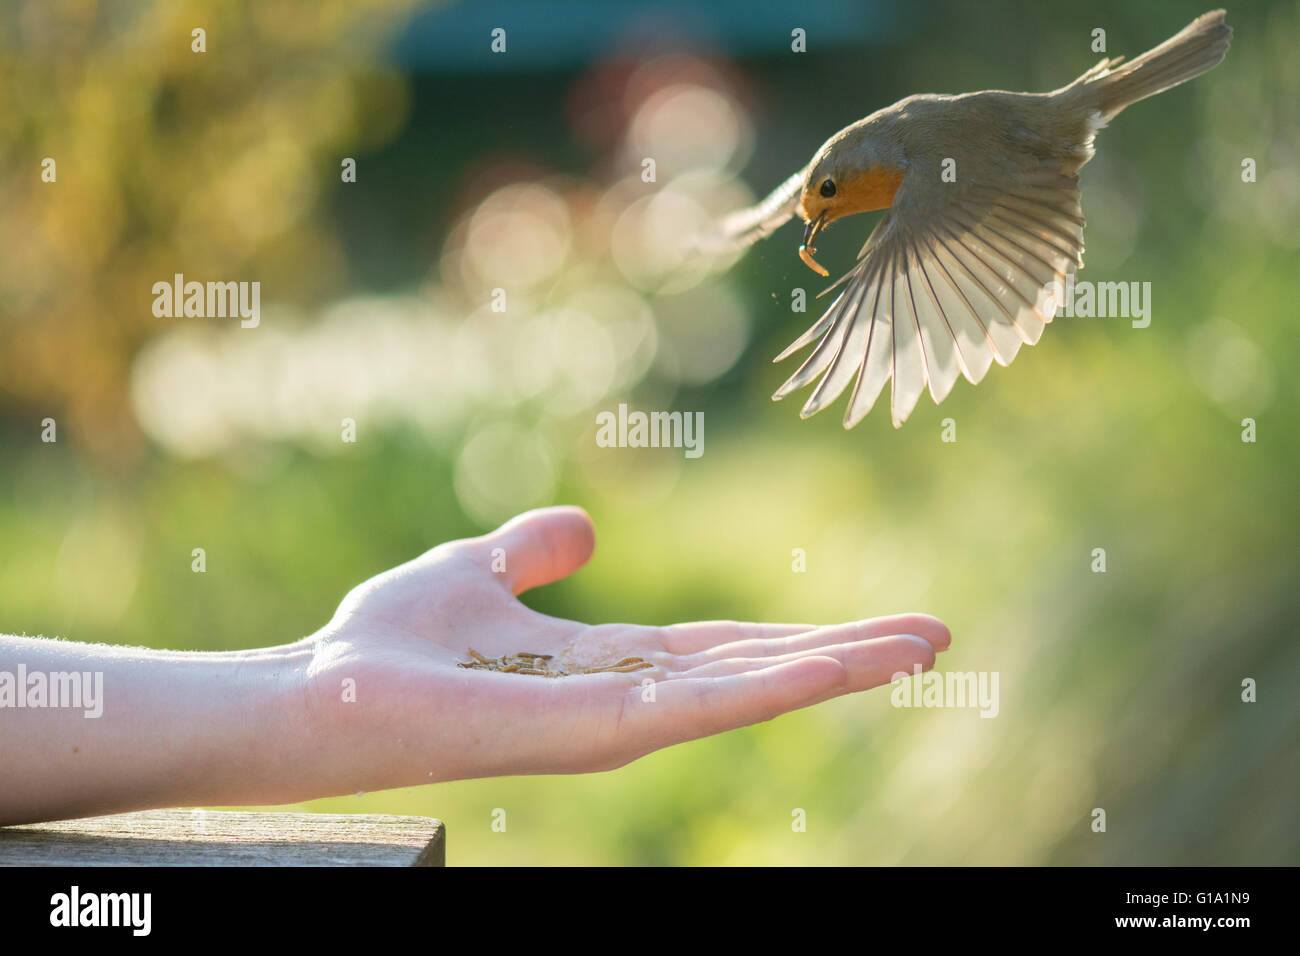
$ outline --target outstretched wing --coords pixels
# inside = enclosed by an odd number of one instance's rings
[[[777,400],[821,377],[800,414],[806,418],[832,403],[856,377],[844,420],[845,428],[853,427],[870,411],[887,381],[891,381],[891,417],[896,428],[909,416],[927,385],[936,404],[947,397],[959,373],[977,384],[993,362],[1009,365],[1023,344],[1034,345],[1054,315],[1064,278],[1082,266],[1083,222],[1076,174],[1063,174],[1060,163],[1046,160],[1018,172],[1005,186],[972,185],[935,196],[935,190],[907,190],[907,179],[860,253],[858,264],[835,285],[846,284],[821,318],[775,360],[779,361],[819,339],[814,351],[772,397]]]
[[[796,212],[801,189],[805,179],[805,171],[801,170],[791,176],[758,204],[748,208],[728,215],[719,221],[715,230],[698,238],[700,248],[710,252],[732,251],[741,249],[769,235],[790,219]]]

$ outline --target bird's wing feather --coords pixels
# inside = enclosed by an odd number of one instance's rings
[[[741,249],[769,235],[789,220],[796,212],[800,193],[805,177],[805,171],[801,170],[791,176],[759,203],[746,209],[729,214],[719,221],[713,231],[698,238],[698,245],[707,251],[728,251]]]
[[[1007,366],[1023,344],[1034,345],[1055,313],[1059,283],[1082,266],[1083,226],[1076,175],[1063,175],[1058,165],[1045,162],[1019,171],[1010,182],[997,186],[976,183],[949,191],[906,192],[906,181],[864,246],[856,266],[839,281],[846,284],[820,319],[778,357],[778,361],[819,339],[814,351],[773,396],[777,400],[821,377],[800,414],[806,418],[832,403],[856,376],[843,423],[852,428],[870,411],[887,381],[891,381],[891,417],[896,428],[909,416],[926,387],[937,405],[949,394],[959,374],[977,384],[994,361]]]

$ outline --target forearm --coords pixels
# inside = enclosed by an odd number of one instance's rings
[[[314,744],[304,703],[313,642],[239,652],[189,653],[0,636],[0,825],[166,806],[288,802],[320,795],[321,782],[312,778]]]

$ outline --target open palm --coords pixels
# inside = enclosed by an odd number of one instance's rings
[[[931,667],[951,638],[945,625],[930,616],[913,614],[824,626],[716,621],[658,627],[623,624],[588,625],[540,614],[519,602],[517,594],[562,578],[582,567],[592,553],[595,538],[589,517],[579,508],[559,507],[524,513],[485,537],[450,542],[365,582],[347,595],[330,623],[317,634],[310,694],[319,732],[352,740],[352,780],[360,760],[367,789],[491,775],[596,771],[615,768],[662,747],[758,722],[837,696],[887,684],[896,673]],[[472,648],[491,659],[521,652],[550,655],[552,664],[572,675],[556,678],[462,668]],[[580,673],[636,656],[653,666],[628,673]]]

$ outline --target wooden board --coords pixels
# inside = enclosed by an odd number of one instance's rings
[[[407,816],[213,811],[178,809],[121,814],[11,827],[0,827],[0,866],[442,866],[445,862],[445,831],[441,820]]]

